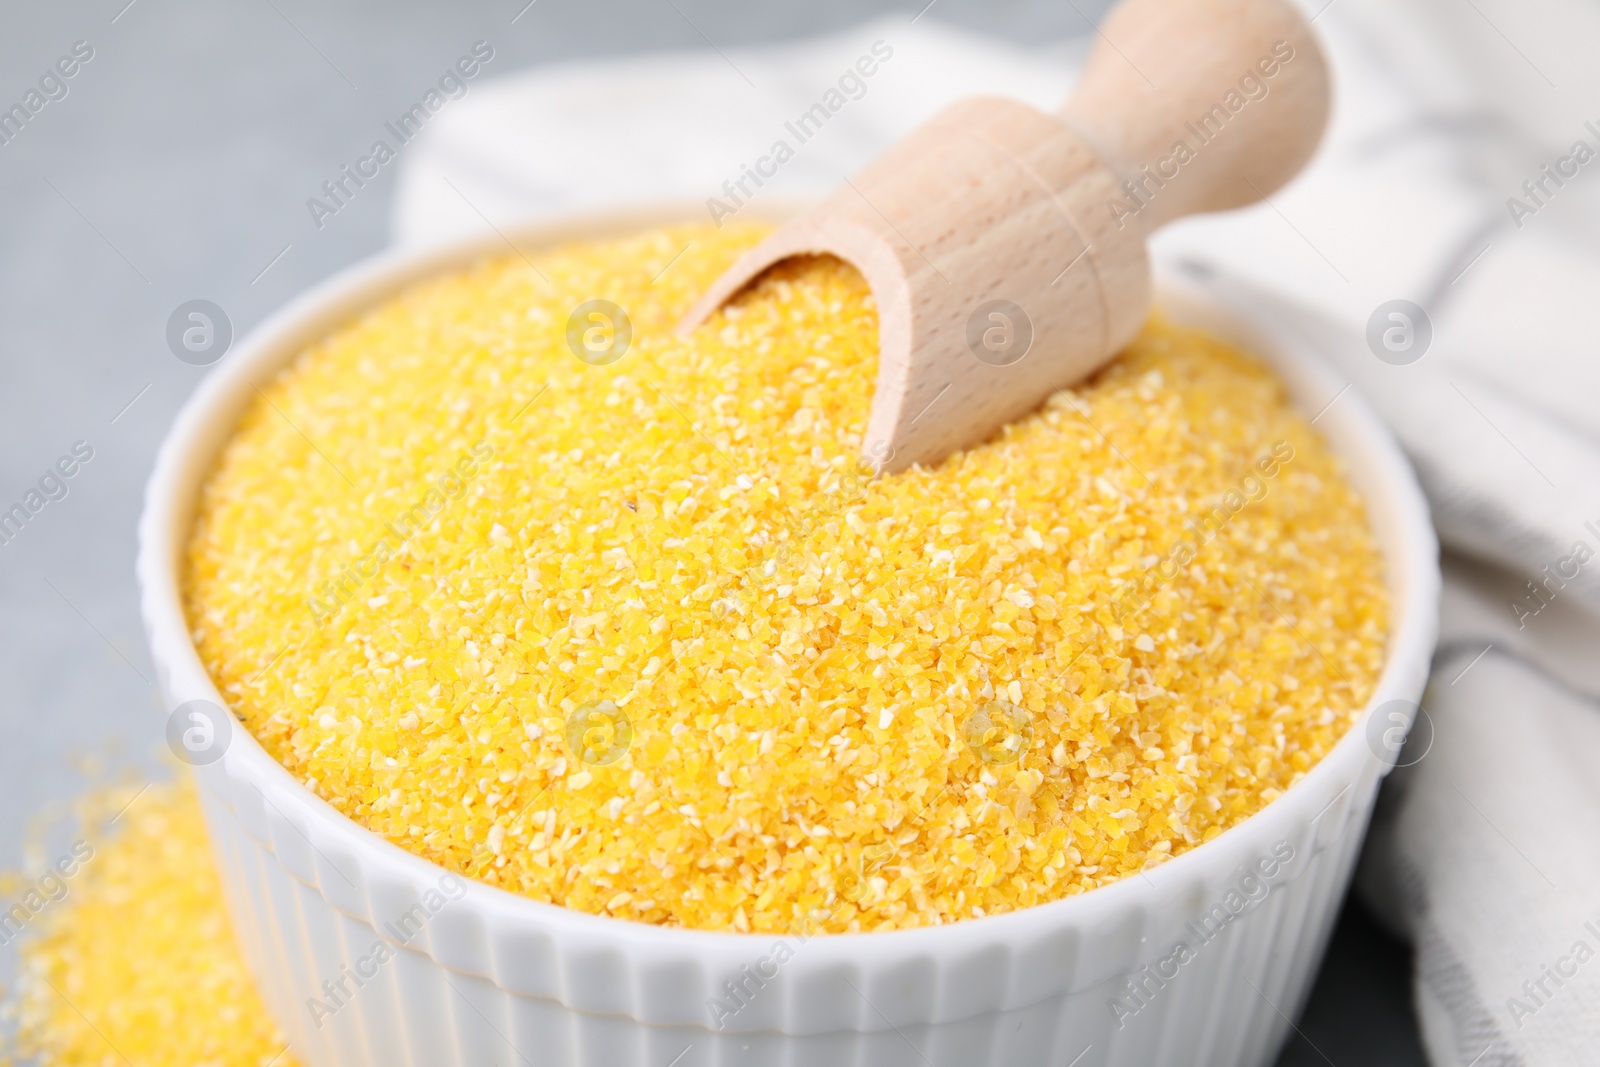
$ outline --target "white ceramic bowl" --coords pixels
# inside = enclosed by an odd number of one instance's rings
[[[222,759],[196,770],[237,936],[266,1000],[301,1058],[313,1067],[514,1065],[580,1067],[710,1067],[716,1065],[1103,1067],[1231,1067],[1270,1064],[1304,998],[1350,877],[1379,783],[1393,759],[1367,741],[1374,706],[1420,699],[1436,634],[1437,541],[1413,474],[1386,430],[1353,391],[1325,411],[1318,423],[1365,495],[1387,567],[1394,611],[1387,665],[1366,717],[1299,784],[1240,826],[1140,877],[1024,911],[922,930],[800,938],[662,929],[568,910],[448,877],[443,870],[370,833],[307,791],[237,724]],[[256,329],[195,391],[160,450],[140,527],[139,573],[144,621],[169,709],[196,698],[223,703],[189,639],[179,593],[179,567],[200,487],[253,390],[312,342],[413,282],[507,250],[493,235],[427,250],[387,253],[329,279]],[[1158,299],[1175,320],[1200,325],[1257,353],[1280,372],[1303,410],[1318,411],[1346,384],[1294,340],[1252,324],[1248,309],[1228,306],[1202,280],[1167,278]],[[508,235],[525,249],[693,217],[678,206],[621,212],[523,228]],[[743,982],[746,1004],[719,1028],[710,998],[728,1000],[726,981]]]

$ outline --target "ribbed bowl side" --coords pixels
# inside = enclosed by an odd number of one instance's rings
[[[399,947],[357,987],[353,975],[391,933],[334,908],[319,891],[289,873],[206,782],[201,794],[227,897],[247,961],[297,1053],[312,1067],[483,1067],[521,1063],[533,1067],[967,1067],[980,1064],[1032,1067],[1263,1067],[1273,1061],[1309,990],[1353,868],[1380,777],[1371,767],[1316,819],[1283,829],[1298,858],[1292,874],[1203,943],[1192,925],[1184,930],[1194,956],[1177,965],[1175,977],[1139,976],[1134,961],[1167,955],[1160,950],[1131,953],[1118,976],[1016,1010],[984,1012],[942,1025],[886,1018],[880,1030],[801,1034],[719,1032],[708,1026],[653,1025],[628,1016],[575,1010],[551,999],[512,992],[481,976],[452,972],[418,949]],[[1120,917],[1142,949],[1173,927],[1172,916],[1129,913]],[[1226,885],[1197,880],[1184,895],[1203,902],[1185,922],[1197,922],[1226,895]],[[950,980],[949,967],[932,958],[926,962],[934,982]],[[306,1001],[312,996],[337,1010],[318,1018]],[[843,977],[860,989],[871,977],[864,971]]]

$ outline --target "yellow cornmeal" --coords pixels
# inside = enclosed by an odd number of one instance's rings
[[[55,1067],[295,1067],[296,1062],[259,999],[234,942],[195,794],[189,785],[155,785],[140,795],[130,790],[117,797],[116,808],[133,802],[112,828],[111,838],[91,843],[91,855],[71,877],[67,894],[38,916],[22,941],[20,990],[14,1003],[18,1027],[15,1056]],[[9,1051],[0,1053],[0,1063],[13,1063]]]
[[[831,258],[785,265],[687,342],[669,333],[679,314],[760,231],[691,227],[492,262],[420,285],[327,338],[262,389],[208,481],[189,551],[187,609],[202,658],[248,729],[298,778],[354,820],[427,859],[539,900],[649,923],[741,931],[870,930],[934,924],[1013,910],[1105,885],[1200,844],[1263,807],[1329,751],[1367,700],[1384,657],[1386,596],[1366,513],[1341,468],[1268,371],[1222,343],[1156,321],[1098,377],[941,466],[865,481],[856,465],[875,375],[877,320],[870,294],[854,270]],[[631,317],[632,346],[609,366],[577,359],[567,343],[568,314],[590,299],[612,300]]]

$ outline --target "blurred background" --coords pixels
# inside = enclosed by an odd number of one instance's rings
[[[8,506],[79,440],[94,450],[61,499],[49,502],[0,552],[0,867],[16,866],[28,818],[84,789],[86,756],[160,775],[164,715],[141,634],[133,573],[136,522],[144,481],[173,415],[206,371],[175,359],[166,339],[168,318],[180,304],[201,297],[225,309],[237,338],[306,287],[390,244],[401,167],[388,166],[319,229],[305,203],[476,40],[492,41],[494,56],[472,90],[533,67],[648,52],[726,52],[828,34],[880,17],[965,29],[1022,46],[1058,42],[1064,54],[1083,54],[1102,0],[939,0],[933,5],[833,0],[757,5],[718,0],[476,0],[470,2],[246,0],[207,4],[174,0],[68,2],[8,7],[0,36],[0,105],[19,98],[80,40],[93,50],[65,88],[0,148],[0,506]],[[1409,951],[1380,932],[1360,904],[1348,903],[1320,981],[1280,1063],[1410,1067],[1423,1062],[1411,1007]],[[639,165],[623,143],[601,158],[557,140],[538,146],[547,166],[606,173]],[[0,956],[0,981],[15,963]]]

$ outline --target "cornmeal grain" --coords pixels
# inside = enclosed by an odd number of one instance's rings
[[[15,1054],[30,1062],[59,1067],[296,1067],[296,1062],[255,991],[233,938],[196,797],[188,783],[104,796],[106,815],[125,810],[69,883],[69,892],[41,916],[22,942],[21,989],[12,1005],[18,1028]],[[0,1063],[15,1062],[1,1053]]]
[[[1365,703],[1383,662],[1387,606],[1381,566],[1358,494],[1272,374],[1226,344],[1156,321],[1100,375],[940,466],[868,481],[856,465],[876,368],[877,314],[861,277],[836,259],[790,262],[686,342],[669,333],[685,307],[761,230],[685,228],[490,262],[417,286],[307,351],[249,408],[205,489],[188,555],[187,610],[203,660],[246,726],[295,776],[358,822],[427,859],[539,900],[650,923],[747,931],[907,928],[1014,910],[1101,886],[1196,846],[1262,808],[1329,751]],[[590,299],[614,300],[632,318],[632,347],[610,366],[578,360],[566,343],[568,313]]]

